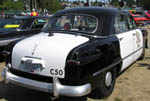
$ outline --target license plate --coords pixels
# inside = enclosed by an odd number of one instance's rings
[[[26,63],[25,66],[26,71],[28,72],[37,74],[42,71],[42,67],[41,64],[38,64]]]

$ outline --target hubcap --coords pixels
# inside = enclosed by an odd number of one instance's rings
[[[112,73],[111,72],[107,72],[106,74],[105,81],[106,86],[109,87],[111,85],[112,79]]]

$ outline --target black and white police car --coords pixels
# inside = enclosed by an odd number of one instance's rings
[[[33,89],[50,93],[55,96],[59,96],[80,97],[88,95],[93,98],[103,98],[108,96],[112,93],[115,83],[116,77],[125,70],[138,59],[143,59],[145,51],[144,50],[144,32],[137,28],[133,19],[128,12],[112,8],[88,7],[84,7],[82,8],[75,8],[64,10],[59,12],[53,16],[48,24],[44,26],[44,31],[39,34],[26,39],[20,41],[16,41],[8,45],[6,50],[4,53],[6,56],[6,66],[3,73],[4,78],[6,83],[10,82],[18,85]]]

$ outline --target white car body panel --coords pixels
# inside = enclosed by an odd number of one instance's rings
[[[24,59],[24,57],[29,56],[27,57],[32,57],[41,58],[42,61],[45,61],[43,62],[41,62],[45,65],[45,69],[38,73],[39,75],[50,76],[52,77],[53,76],[61,78],[63,78],[65,77],[64,72],[62,76],[58,75],[54,75],[50,74],[50,69],[56,69],[64,71],[65,66],[67,57],[70,51],[74,48],[88,41],[90,39],[85,37],[74,35],[68,34],[64,34],[54,33],[54,36],[48,36],[48,33],[42,34],[44,33],[37,35],[36,35],[32,37],[26,39],[22,41],[15,45],[14,49],[13,47],[12,58],[12,67],[18,70],[24,71],[25,67],[21,62],[22,59]],[[36,61],[38,61],[37,59]]]
[[[121,68],[121,72],[122,71],[125,69],[140,57],[142,53],[143,45],[143,39],[142,34],[140,30],[134,30],[130,31],[123,33],[117,35],[118,38],[120,43],[120,48],[121,58],[123,59],[123,63]],[[138,34],[139,39],[137,39],[136,34]],[[140,38],[140,42],[139,40]],[[138,43],[137,42],[138,40]],[[138,45],[138,48],[137,46]]]

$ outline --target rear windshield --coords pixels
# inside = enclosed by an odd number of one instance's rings
[[[70,31],[77,31],[82,32],[91,33],[95,32],[98,25],[98,22],[96,18],[92,16],[84,15],[72,15],[68,14],[70,15],[64,15],[56,17],[52,19],[51,19],[50,23],[51,25],[51,29],[54,30]],[[44,29],[47,29],[48,27],[48,26],[47,24],[47,28]]]

